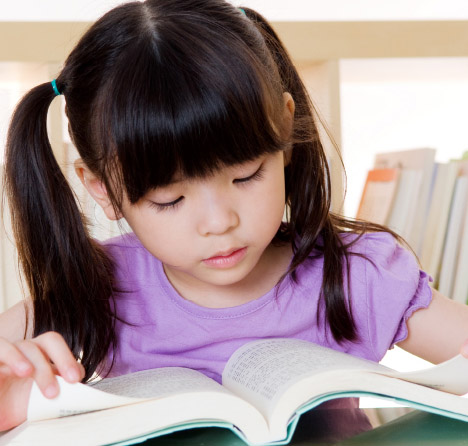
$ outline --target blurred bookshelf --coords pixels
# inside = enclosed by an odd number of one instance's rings
[[[453,159],[447,162],[435,162],[436,150],[430,147],[383,153],[375,155],[374,168],[369,171],[356,218],[372,221],[386,225],[403,237],[419,258],[422,269],[432,277],[432,286],[446,296],[464,304],[468,301],[468,217],[468,152],[458,159]],[[387,212],[382,212],[383,206]]]

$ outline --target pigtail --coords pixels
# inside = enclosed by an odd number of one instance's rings
[[[34,88],[24,96],[14,112],[7,139],[5,170],[5,189],[10,205],[12,224],[23,274],[30,293],[33,309],[34,336],[49,331],[56,331],[62,335],[76,358],[80,358],[86,370],[86,381],[102,362],[114,340],[114,322],[110,302],[113,289],[112,264],[100,246],[89,237],[83,217],[76,203],[74,195],[54,157],[47,133],[47,114],[49,106],[56,95],[50,82]],[[65,87],[58,79],[57,86],[61,91]]]
[[[345,220],[331,214],[331,180],[327,159],[317,131],[317,127],[314,121],[314,109],[305,87],[287,52],[276,33],[265,19],[259,13],[244,7],[247,16],[256,26],[262,34],[266,44],[276,64],[283,86],[283,91],[289,92],[294,99],[296,106],[292,138],[293,146],[290,162],[286,169],[286,194],[289,206],[289,222],[286,228],[286,236],[293,245],[294,255],[289,271],[284,275],[291,274],[295,279],[295,269],[315,251],[323,255],[323,279],[321,293],[322,302],[325,306],[326,319],[334,338],[339,341],[356,339],[356,329],[345,293],[343,276],[348,267],[348,245],[344,244],[339,234],[347,226]]]

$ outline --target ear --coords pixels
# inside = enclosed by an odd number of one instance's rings
[[[284,110],[285,114],[285,118],[290,120],[292,124],[292,122],[294,118],[295,108],[295,103],[290,93],[289,92],[285,92],[283,93],[284,105],[285,109]]]
[[[284,104],[284,108],[283,113],[285,124],[284,128],[287,133],[286,137],[290,138],[293,129],[295,108],[295,103],[290,93],[285,91],[283,94]],[[286,167],[289,164],[292,154],[292,147],[284,151],[284,163]]]
[[[108,196],[106,188],[102,181],[93,173],[81,159],[77,159],[74,163],[75,171],[81,182],[96,202],[103,210],[108,219],[113,220],[119,220],[123,216],[119,213],[117,215]]]

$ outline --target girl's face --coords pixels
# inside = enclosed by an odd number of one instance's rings
[[[146,249],[163,263],[167,276],[183,296],[182,290],[213,290],[238,286],[254,277],[258,270],[265,267],[264,262],[265,253],[281,223],[285,206],[284,161],[283,151],[272,154],[263,155],[256,160],[221,169],[211,176],[201,179],[178,179],[168,186],[152,190],[135,204],[124,202],[122,212],[128,223]]]

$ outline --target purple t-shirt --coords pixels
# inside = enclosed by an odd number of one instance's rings
[[[428,276],[420,270],[412,254],[397,244],[391,235],[384,233],[365,234],[353,247],[351,251],[364,254],[371,262],[358,256],[349,256],[351,307],[360,341],[338,343],[317,319],[323,320],[323,305],[318,305],[323,263],[321,258],[309,258],[297,269],[297,283],[287,276],[277,293],[276,287],[257,299],[235,307],[217,309],[202,307],[181,297],[168,280],[161,263],[144,248],[133,233],[108,240],[103,244],[116,263],[116,277],[120,288],[128,291],[115,296],[117,315],[130,324],[116,323],[118,346],[114,354],[114,366],[109,377],[147,369],[169,366],[179,366],[195,369],[220,382],[224,365],[235,350],[246,342],[263,338],[284,337],[305,340],[374,361],[380,361],[387,350],[407,336],[406,321],[415,310],[429,306],[432,296]]]

